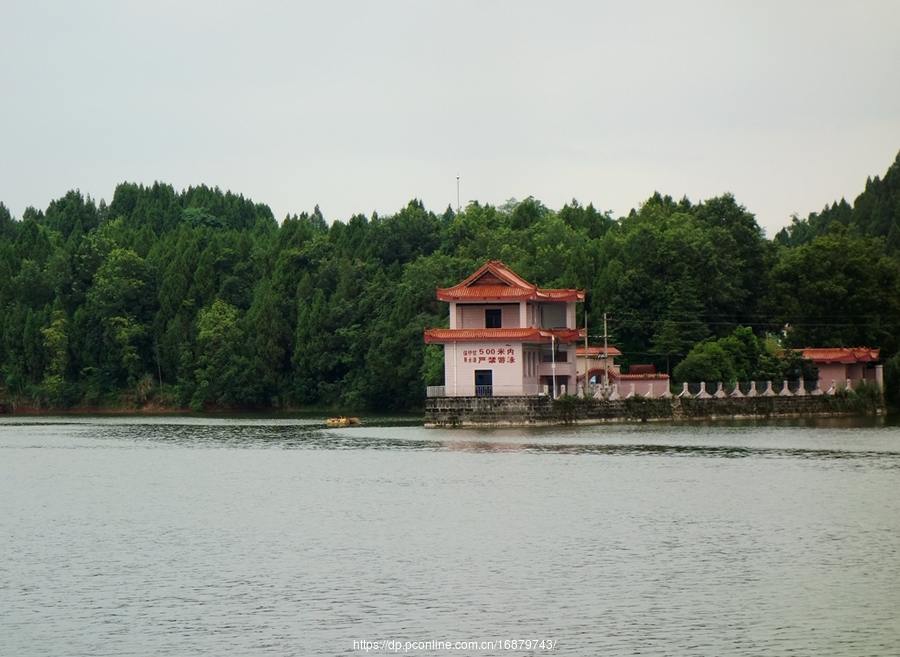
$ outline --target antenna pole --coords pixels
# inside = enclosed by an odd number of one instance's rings
[[[457,228],[457,253],[458,275],[461,281],[462,275],[461,246],[461,229],[459,217],[461,209],[460,206],[460,176],[458,173],[456,178],[457,184],[457,215],[455,221]]]

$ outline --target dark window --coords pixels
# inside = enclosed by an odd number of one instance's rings
[[[485,328],[502,328],[502,313],[501,309],[485,309]]]
[[[541,327],[545,329],[560,328],[567,328],[566,309],[565,304],[546,304],[541,306]]]
[[[547,363],[556,362],[558,363],[567,362],[568,350],[557,343],[555,346],[555,354],[551,345],[547,344],[541,345],[541,362]]]
[[[492,370],[475,370],[475,392],[476,396],[492,396]]]

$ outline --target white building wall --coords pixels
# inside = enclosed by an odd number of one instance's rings
[[[495,342],[457,342],[454,360],[454,343],[445,344],[445,388],[447,396],[475,396],[475,370],[492,370],[493,396],[514,396],[523,394],[523,383],[524,361],[522,343],[499,344]],[[457,383],[454,389],[454,379]]]

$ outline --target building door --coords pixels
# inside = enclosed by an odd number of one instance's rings
[[[475,370],[475,392],[476,396],[492,396],[492,370]]]

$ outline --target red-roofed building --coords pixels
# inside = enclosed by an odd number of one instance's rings
[[[648,397],[661,397],[669,391],[670,377],[666,374],[657,373],[654,365],[642,365],[632,364],[629,369],[629,374],[621,374],[620,365],[615,363],[615,357],[623,355],[616,347],[609,346],[607,354],[602,346],[588,346],[586,351],[584,344],[577,346],[579,387],[583,380],[585,369],[588,374],[589,391],[598,386],[618,386],[618,393],[623,396],[633,393]],[[608,364],[608,377],[606,370]]]
[[[819,386],[823,391],[835,387],[857,386],[862,380],[868,383],[876,383],[883,388],[883,366],[878,362],[880,354],[880,349],[872,349],[864,347],[852,348],[838,348],[810,348],[802,350],[803,357],[811,359],[818,369],[819,373]]]
[[[425,330],[425,343],[444,345],[445,385],[428,388],[428,396],[513,396],[545,394],[556,396],[566,391],[575,394],[576,370],[575,344],[584,338],[584,330],[576,328],[575,303],[584,300],[584,291],[575,289],[542,289],[524,280],[499,261],[490,261],[459,284],[448,288],[437,288],[437,299],[449,303],[450,328]]]
[[[579,384],[583,380],[584,372],[588,372],[588,385],[608,385],[615,382],[620,374],[620,366],[615,363],[615,358],[623,354],[614,346],[609,346],[606,353],[603,346],[588,345],[586,352],[583,342],[576,347],[578,362]],[[606,371],[607,365],[609,369],[608,377]]]

